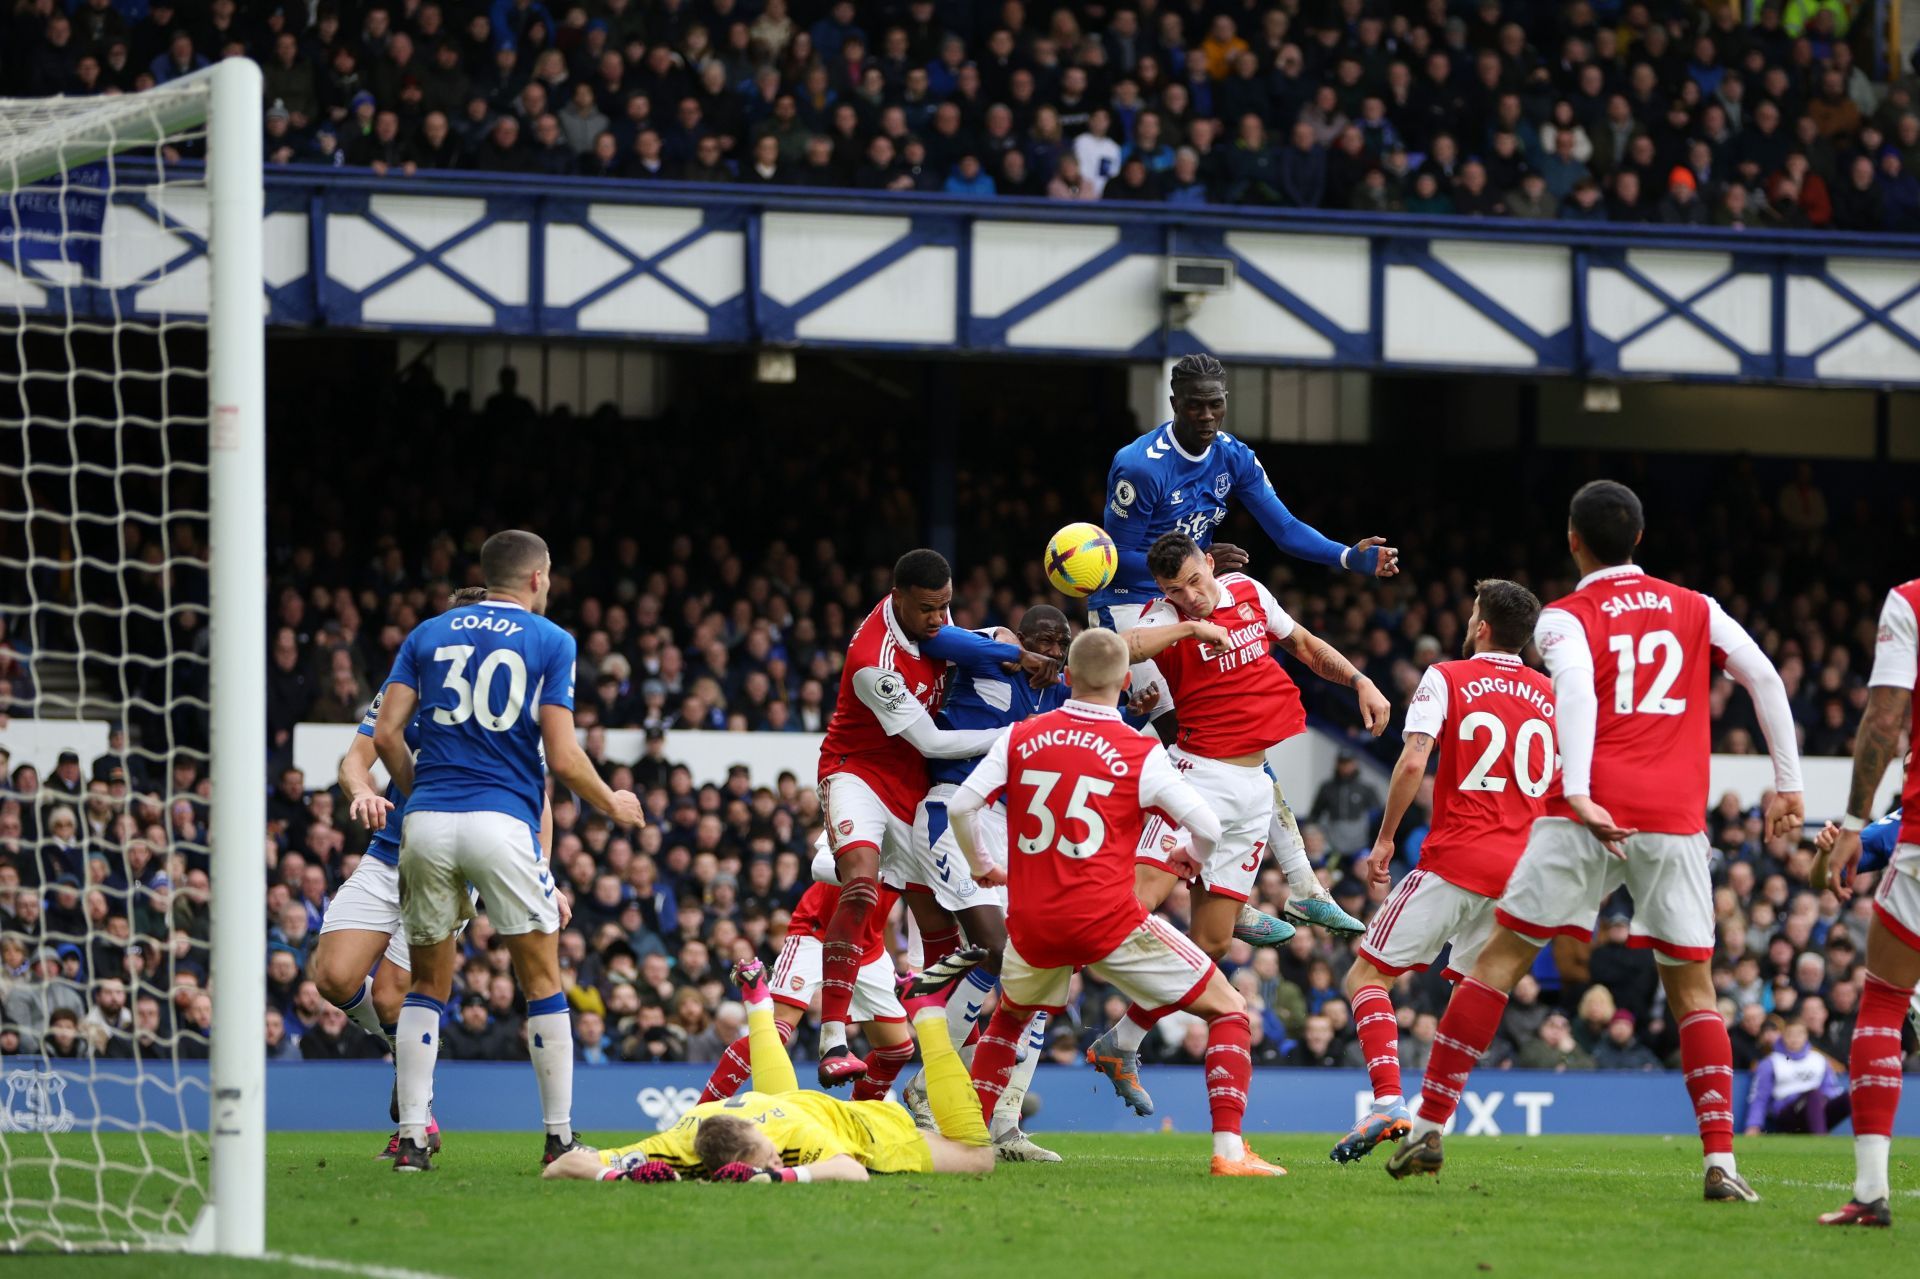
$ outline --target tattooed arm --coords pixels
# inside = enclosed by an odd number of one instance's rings
[[[1356,691],[1363,724],[1372,735],[1379,736],[1384,730],[1390,716],[1390,709],[1386,698],[1370,679],[1358,672],[1347,659],[1332,646],[1308,632],[1295,621],[1285,636],[1278,637],[1278,643],[1321,678]]]
[[[1842,903],[1850,898],[1861,852],[1860,828],[1875,815],[1870,810],[1887,765],[1899,755],[1901,734],[1907,727],[1916,679],[1916,655],[1920,653],[1920,626],[1911,604],[1898,588],[1889,593],[1881,614],[1873,669],[1870,674],[1867,706],[1856,733],[1851,784],[1844,827],[1830,855],[1830,886]]]
[[[1877,686],[1869,689],[1867,705],[1856,735],[1847,813],[1871,819],[1870,809],[1886,769],[1901,754],[1900,741],[1907,724],[1912,694],[1910,690],[1895,687]]]

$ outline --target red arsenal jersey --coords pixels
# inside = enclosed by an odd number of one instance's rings
[[[838,696],[822,745],[817,777],[822,781],[843,771],[863,778],[896,817],[909,822],[929,786],[925,758],[899,735],[917,718],[916,703],[930,715],[942,707],[950,665],[926,656],[898,627],[888,595],[876,605],[852,638],[840,680]]]
[[[1920,690],[1916,658],[1920,650],[1920,625],[1916,625],[1916,614],[1920,612],[1920,578],[1895,587],[1889,593],[1883,606],[1877,638],[1874,663],[1868,685]],[[1897,838],[1900,843],[1920,843],[1920,770],[1913,767],[1913,750],[1911,744],[1903,789],[1901,827]]]
[[[1290,636],[1295,624],[1264,586],[1242,573],[1219,575],[1220,601],[1208,620],[1229,631],[1230,643],[1219,650],[1194,638],[1179,641],[1154,659],[1169,687],[1179,716],[1178,746],[1210,759],[1228,759],[1260,752],[1303,731],[1306,721],[1298,690],[1272,654],[1273,641]],[[1136,625],[1140,627],[1171,625],[1184,619],[1171,602],[1161,598],[1148,607]]]
[[[1041,968],[1084,965],[1106,958],[1147,916],[1134,894],[1134,860],[1146,814],[1186,785],[1157,741],[1128,727],[1115,709],[1071,700],[1062,707],[1015,724],[982,759],[965,786],[985,799],[1006,795],[1009,847],[1007,928],[1014,947],[1028,963]]]
[[[1590,769],[1590,797],[1625,828],[1686,836],[1705,829],[1711,747],[1708,696],[1715,660],[1715,628],[1724,626],[1744,644],[1748,637],[1705,596],[1653,577],[1631,564],[1599,570],[1542,612],[1535,640],[1553,677],[1590,680],[1598,707],[1589,755],[1561,724],[1562,775],[1548,794],[1548,814],[1571,817],[1561,786],[1575,786]]]
[[[838,885],[815,882],[804,893],[792,912],[788,932],[790,937],[822,937],[838,903],[841,889]],[[886,954],[884,940],[886,923],[899,896],[898,890],[883,884],[878,906],[867,914],[867,933],[860,939],[862,967]]]
[[[1545,797],[1556,771],[1552,682],[1508,653],[1486,652],[1471,659],[1438,663],[1428,669],[1410,703],[1404,731],[1434,737],[1438,756],[1430,830],[1420,848],[1419,866],[1460,888],[1498,898],[1526,845],[1532,822],[1546,813]]]

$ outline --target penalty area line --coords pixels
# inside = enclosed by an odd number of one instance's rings
[[[380,1264],[355,1262],[332,1258],[273,1252],[266,1252],[261,1259],[268,1262],[313,1271],[360,1276],[370,1279],[448,1279],[448,1277],[431,1272]]]

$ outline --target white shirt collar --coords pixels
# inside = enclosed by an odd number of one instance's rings
[[[1644,570],[1639,566],[1630,562],[1625,564],[1604,567],[1586,575],[1576,584],[1576,590],[1583,589],[1592,583],[1612,577],[1644,575]]]
[[[1193,462],[1204,462],[1210,454],[1213,446],[1210,442],[1207,448],[1198,454],[1190,453],[1181,445],[1173,428],[1173,423],[1170,421],[1164,425],[1164,439],[1181,457]]]
[[[1522,664],[1519,655],[1498,651],[1486,651],[1474,654],[1474,659],[1491,661],[1503,665],[1518,666]]]
[[[890,634],[896,645],[915,657],[920,655],[919,643],[908,638],[900,626],[893,605],[892,592],[880,603],[885,623]]]
[[[489,607],[511,609],[526,611],[525,606],[517,602],[508,600],[485,599],[477,603]]]
[[[1090,717],[1119,721],[1123,718],[1117,708],[1070,698],[1063,703],[1063,708],[1074,714]]]

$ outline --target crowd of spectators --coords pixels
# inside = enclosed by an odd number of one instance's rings
[[[383,1049],[328,1007],[302,973],[329,900],[368,842],[328,777],[305,777],[290,761],[295,723],[359,719],[408,629],[475,577],[478,545],[493,527],[546,529],[556,554],[550,613],[580,638],[577,719],[608,781],[644,796],[648,826],[619,832],[563,794],[554,799],[556,873],[576,912],[561,945],[583,1061],[711,1060],[740,1026],[725,968],[747,951],[773,958],[800,892],[820,811],[810,786],[737,768],[723,783],[700,785],[670,750],[678,729],[818,731],[831,713],[846,638],[885,588],[886,564],[926,536],[925,440],[868,428],[885,403],[802,422],[733,416],[728,447],[754,466],[718,468],[700,423],[731,410],[725,395],[657,423],[539,415],[510,379],[478,406],[414,374],[368,397],[363,386],[288,387],[270,518],[269,873],[268,1040],[276,1057],[377,1057]],[[1920,506],[1860,465],[1558,454],[1409,456],[1425,500],[1378,509],[1350,478],[1371,452],[1262,447],[1282,495],[1304,519],[1343,539],[1383,531],[1401,547],[1405,573],[1384,583],[1280,561],[1238,513],[1218,534],[1244,547],[1290,611],[1353,657],[1396,701],[1395,725],[1381,743],[1356,734],[1349,696],[1301,678],[1320,726],[1350,736],[1350,751],[1314,794],[1295,796],[1312,856],[1341,904],[1365,917],[1382,898],[1352,874],[1376,823],[1382,792],[1375,761],[1396,751],[1399,716],[1425,665],[1457,651],[1475,576],[1512,575],[1549,599],[1572,584],[1563,539],[1565,496],[1579,478],[1612,473],[1640,489],[1650,513],[1643,558],[1664,575],[1711,590],[1783,669],[1808,750],[1844,754],[1861,705],[1879,595],[1920,548]],[[0,824],[0,1052],[125,1054],[136,1044],[204,1053],[208,905],[204,757],[182,738],[164,758],[119,736],[103,759],[10,769]],[[1721,934],[1716,974],[1742,1066],[1763,1057],[1788,1022],[1839,1058],[1859,996],[1865,915],[1809,888],[1807,842],[1764,839],[1756,810],[1728,795],[1708,814]],[[1032,552],[1051,528],[1098,508],[1106,463],[1129,424],[1078,420],[1066,431],[1011,416],[977,421],[952,485],[958,621],[1007,624],[1047,591]],[[1649,1068],[1672,1061],[1676,1045],[1649,953],[1625,946],[1628,902],[1610,902],[1590,953],[1556,946],[1516,995],[1495,1060],[1554,1069]],[[1338,991],[1350,948],[1305,931],[1283,950],[1229,954],[1231,976],[1260,1010],[1254,1053],[1261,1064],[1354,1064],[1351,1016]],[[483,920],[467,933],[448,1056],[494,1058],[524,1054],[523,1008],[500,947]],[[1407,1063],[1421,1065],[1446,993],[1440,977],[1413,975],[1399,993]],[[1077,986],[1049,1051],[1065,1062],[1119,1010],[1105,991]],[[1717,746],[1736,753],[1757,749],[1751,710],[1724,679],[1714,689]],[[1148,1048],[1154,1060],[1197,1061],[1198,1031],[1176,1018]],[[531,454],[443,446],[495,433],[566,442]],[[1429,795],[1398,831],[1399,874],[1417,862]],[[648,489],[643,520],[608,475],[673,475]],[[17,630],[1,653],[33,688],[31,638]],[[609,758],[606,729],[645,728],[637,758]],[[1277,908],[1284,882],[1269,868],[1255,900]],[[807,449],[782,447],[804,425]]]
[[[445,170],[958,193],[1746,227],[1920,231],[1920,119],[1906,67],[1878,67],[1871,8],[1852,0],[1572,0],[1546,5],[1484,0],[1239,0],[1235,3],[968,4],[958,0],[332,0],[297,6],[269,0],[16,0],[5,84],[16,94],[102,94],[159,85],[222,57],[251,56],[265,68],[267,161],[409,174]]]

